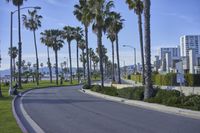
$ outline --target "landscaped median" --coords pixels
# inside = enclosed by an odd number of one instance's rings
[[[8,95],[8,90],[9,86],[3,84],[2,87],[3,97],[0,97],[0,133],[20,133],[21,131],[17,124],[12,112],[12,102],[13,98],[9,96]],[[55,87],[66,86],[71,85],[69,82],[63,82],[63,84],[58,86],[54,83],[56,82],[54,80],[53,83],[51,83],[48,81],[40,81],[40,85],[37,87],[36,88],[36,83],[31,83],[33,82],[27,83],[22,85],[23,89],[19,91],[25,91],[29,89],[40,88]],[[74,80],[72,85],[78,85],[78,82]]]
[[[155,88],[154,95],[153,97],[144,101],[144,94],[143,96],[144,91],[144,87],[131,87],[119,89],[117,89],[114,87],[106,87],[102,88],[98,85],[94,85],[89,88],[87,87],[89,86],[85,85],[83,87],[84,92],[93,95],[110,100],[124,103],[130,105],[137,106],[145,108],[173,114],[177,114],[192,118],[200,119],[200,95],[195,95],[185,96],[180,92],[176,90],[164,90],[157,88]]]

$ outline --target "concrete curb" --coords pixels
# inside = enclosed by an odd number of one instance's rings
[[[12,111],[15,118],[17,122],[17,123],[22,131],[24,133],[28,133],[27,129],[25,128],[18,116],[16,112],[15,103],[15,102],[17,98],[17,97],[16,95],[12,101]]]
[[[36,88],[31,88],[22,92],[21,91],[22,96],[20,100],[20,105],[19,105],[23,115],[24,115],[24,117],[30,125],[36,132],[40,133],[44,133],[44,131],[38,126],[36,122],[31,119],[31,118],[25,110],[22,104],[22,102],[23,96],[24,96],[28,93],[33,90],[40,89],[54,88],[58,86],[50,86],[52,87]],[[28,133],[28,131],[24,125],[23,124],[18,115],[17,115],[15,103],[17,98],[20,98],[17,96],[16,95],[12,101],[12,111],[15,118],[17,122],[17,123],[22,131],[24,133]],[[75,86],[82,85],[84,84],[79,84],[78,85],[74,85],[60,86],[57,87],[62,87]]]
[[[90,91],[92,90],[81,89],[80,91],[85,93],[91,95],[102,98],[108,100],[129,105],[138,107],[152,110],[166,113],[171,114],[182,116],[186,117],[200,120],[200,111],[194,111],[186,109],[177,108],[175,107],[171,107],[163,105],[153,103],[149,103],[141,101],[134,100],[130,100],[118,97],[111,96],[102,94],[100,93]]]

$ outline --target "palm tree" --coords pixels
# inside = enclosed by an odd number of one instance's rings
[[[145,73],[144,58],[143,43],[143,37],[142,22],[142,15],[144,7],[143,2],[140,0],[126,0],[126,2],[129,6],[130,11],[131,10],[134,9],[135,12],[138,17],[138,24],[139,32],[140,40],[141,54],[142,70],[142,82],[144,86],[145,83],[145,78],[144,73]]]
[[[63,32],[57,29],[53,29],[51,30],[50,31],[50,36],[51,34],[49,41],[49,43],[47,43],[48,46],[52,48],[53,48],[55,55],[55,59],[56,63],[55,64],[56,80],[56,85],[58,85],[58,51],[63,47],[64,41],[62,37]]]
[[[76,16],[77,20],[81,22],[84,26],[85,32],[85,41],[86,49],[86,53],[87,69],[88,67],[87,72],[87,82],[90,87],[91,83],[90,73],[89,64],[89,60],[88,45],[88,28],[90,24],[92,21],[92,15],[90,11],[90,8],[88,4],[88,0],[79,0],[79,4],[75,5],[74,8],[75,8],[74,11],[74,15]]]
[[[83,73],[84,77],[84,81],[85,79],[85,55],[84,50],[86,49],[85,40],[81,39],[83,40],[80,40],[79,45],[78,45],[82,52],[81,58],[81,62],[83,62],[83,71],[84,75]]]
[[[93,49],[91,48],[89,48],[89,59],[90,69],[90,73],[92,70],[92,58],[95,54]]]
[[[27,62],[27,65],[30,73],[31,62]]]
[[[82,39],[83,35],[83,31],[80,27],[76,27],[75,30],[75,36],[74,37],[77,43],[76,47],[77,53],[76,52],[77,56],[76,54],[77,58],[77,69],[78,83],[80,82],[80,78],[79,67],[79,48],[78,44],[79,46],[79,41]]]
[[[35,48],[36,58],[37,69],[36,70],[36,77],[37,87],[39,84],[39,66],[38,53],[37,49],[36,36],[36,31],[40,26],[41,28],[41,22],[42,16],[37,14],[37,10],[33,10],[33,11],[28,10],[28,16],[24,15],[23,16],[23,21],[24,25],[28,30],[33,31],[34,41]]]
[[[94,70],[95,73],[96,71],[96,67],[99,62],[99,57],[96,55],[95,54],[92,58]]]
[[[104,29],[105,25],[105,21],[109,13],[111,8],[114,7],[113,1],[106,2],[106,0],[89,0],[88,3],[89,3],[89,7],[91,11],[93,18],[94,23],[93,26],[93,30],[95,30],[97,34],[97,38],[98,46],[100,50],[99,52],[100,64],[101,80],[101,85],[103,88],[104,84],[104,79],[103,68],[103,64],[102,47],[102,33]]]
[[[72,65],[71,50],[71,41],[75,39],[74,35],[75,37],[75,28],[70,26],[66,26],[62,29],[65,30],[63,32],[63,36],[65,40],[66,38],[68,45],[69,53],[70,67],[70,82],[72,85]]]
[[[51,43],[51,31],[49,30],[44,30],[46,31],[39,33],[43,36],[39,39],[41,39],[41,42],[47,46],[47,57],[48,59],[47,64],[49,69],[50,83],[52,83],[52,67],[50,59],[49,48],[49,43]]]
[[[18,50],[17,47],[12,47],[12,50],[11,49],[10,47],[9,50],[8,54],[11,55],[12,60],[14,65],[13,67],[13,71],[15,75],[16,70],[15,71],[16,67],[15,64],[15,60],[18,54]],[[14,82],[15,80],[15,76],[14,77]],[[11,52],[11,50],[12,51],[12,55]]]
[[[123,27],[123,23],[124,19],[121,19],[121,15],[118,13],[114,12],[110,12],[109,14],[109,18],[107,20],[106,24],[109,23],[111,24],[108,24],[110,28],[111,28],[114,33],[116,41],[116,48],[117,60],[118,76],[118,83],[121,84],[121,78],[120,69],[119,54],[119,48],[118,39],[118,35],[120,31]]]
[[[115,55],[114,52],[114,48],[115,34],[113,31],[112,25],[109,25],[108,23],[107,34],[107,38],[110,39],[112,46],[112,80],[114,83],[115,79],[115,70],[114,63],[115,65],[114,59]]]
[[[151,1],[149,0],[144,0],[144,34],[145,38],[144,39],[145,45],[144,50],[145,48],[145,79],[146,85],[145,83],[144,99],[146,99],[152,97],[154,89],[153,89],[151,77],[152,72],[151,67],[151,41],[150,24],[150,9]]]
[[[18,10],[18,31],[19,37],[18,50],[19,54],[18,52],[18,58],[19,64],[22,62],[22,49],[21,34],[21,27],[20,16],[21,18],[20,11],[20,6],[22,6],[24,1],[27,1],[25,0],[5,0],[8,2],[13,2],[11,3],[15,6],[17,6]],[[21,66],[22,65],[20,65],[18,67],[18,82],[19,88],[23,87],[21,85]]]

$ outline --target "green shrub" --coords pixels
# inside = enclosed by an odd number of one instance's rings
[[[118,96],[117,89],[114,87],[106,87],[102,88],[102,93],[105,94],[112,96]]]
[[[82,88],[85,89],[90,89],[92,87],[87,84],[84,84]]]
[[[128,75],[127,78],[128,79],[130,80],[131,79],[131,75]]]
[[[133,87],[129,87],[125,88],[117,90],[118,96],[123,98],[137,100],[143,100],[144,98],[144,87],[137,87],[131,88]]]
[[[198,95],[192,95],[185,98],[187,99],[183,104],[184,106],[189,107],[195,110],[200,110],[200,96]]]
[[[135,87],[133,90],[133,94],[131,98],[131,99],[138,100],[143,100],[144,98],[144,87]]]
[[[93,91],[97,92],[101,92],[102,90],[101,86],[99,85],[95,85],[90,89]]]
[[[118,96],[123,98],[130,99],[131,99],[131,98],[133,94],[133,88],[132,87],[128,87],[126,88],[125,88],[117,90]]]
[[[167,105],[172,105],[181,103],[181,101],[179,97],[182,95],[179,91],[175,90],[169,90],[155,89],[155,96],[151,98],[146,100],[146,102],[157,103],[161,103]]]

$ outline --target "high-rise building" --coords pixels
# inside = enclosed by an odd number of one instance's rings
[[[181,36],[180,39],[180,48],[181,56],[189,56],[189,50],[192,49],[194,50],[194,54],[200,54],[200,35],[183,35],[185,36]]]
[[[175,68],[175,64],[180,60],[180,47],[178,46],[176,47],[172,47],[160,48],[159,53],[160,58],[161,62],[166,62],[169,69],[170,68]],[[163,72],[166,68],[165,69],[163,65]],[[167,58],[167,63],[166,60],[166,56]]]

